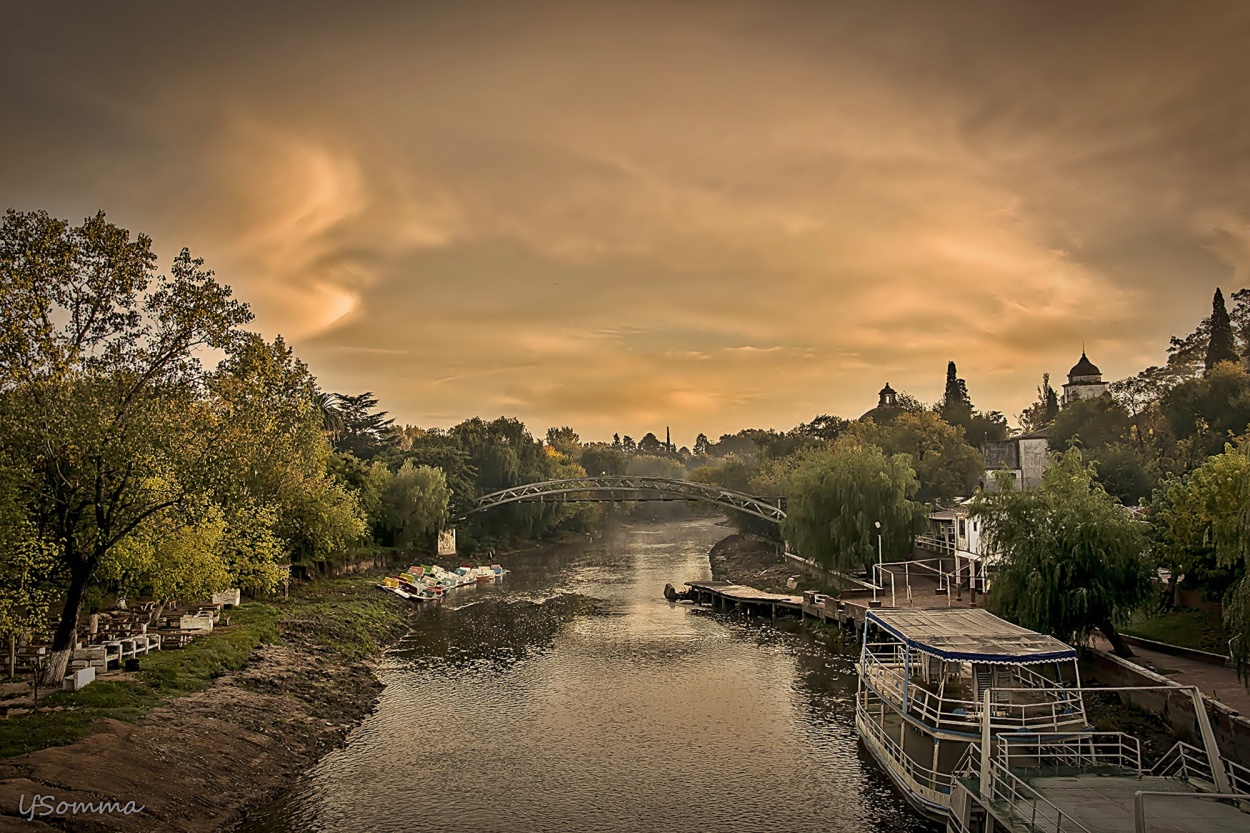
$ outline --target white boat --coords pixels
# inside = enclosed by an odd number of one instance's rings
[[[1057,639],[1011,624],[981,609],[945,608],[929,610],[868,610],[864,625],[856,709],[856,725],[861,741],[906,798],[926,816],[942,823],[947,820],[955,771],[973,743],[982,738],[986,714],[991,733],[1089,735],[1074,649]]]

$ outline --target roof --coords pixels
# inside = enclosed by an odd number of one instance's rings
[[[1069,372],[1069,377],[1090,376],[1101,376],[1101,370],[1091,362],[1083,351],[1080,359],[1077,364],[1073,366]]]
[[[1010,440],[1048,439],[1051,437],[1051,431],[1048,427],[1044,427],[1028,432],[1022,433],[1008,439]]]
[[[883,389],[879,391],[879,395],[884,395],[888,393],[892,394],[896,392],[890,387],[888,381]]]
[[[908,645],[931,655],[952,661],[1025,664],[1071,660],[1077,657],[1076,650],[1053,637],[1037,633],[1006,621],[980,608],[947,608],[926,610],[868,610],[866,617]]]

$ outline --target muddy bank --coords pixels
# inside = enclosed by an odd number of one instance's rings
[[[734,532],[715,544],[708,553],[713,579],[733,582],[772,592],[787,592],[787,580],[798,575],[800,587],[806,578],[798,567],[781,555],[778,544],[748,533]]]
[[[349,730],[373,708],[382,687],[373,674],[369,656],[362,659],[361,640],[347,631],[337,607],[320,600],[278,621],[281,642],[257,646],[241,669],[217,678],[209,688],[159,705],[134,723],[98,720],[89,736],[70,745],[46,749],[0,761],[0,830],[149,831],[210,831],[233,829],[251,809],[287,787],[329,750],[341,745]],[[362,580],[350,590],[373,611],[371,639],[378,645],[388,644],[407,630],[408,602],[387,596],[381,616],[377,615],[381,593]],[[116,802],[100,812],[101,802]]]

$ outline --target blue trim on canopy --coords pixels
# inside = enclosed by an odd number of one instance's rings
[[[874,611],[868,611],[865,618],[885,630],[905,644],[945,660],[993,663],[1028,664],[1076,660],[1078,651],[1071,648],[1061,651],[1017,654],[1005,653],[988,653],[953,651],[933,646],[908,637],[894,627],[874,615]]]

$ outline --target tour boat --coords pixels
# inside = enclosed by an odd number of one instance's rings
[[[906,798],[919,811],[938,822],[947,820],[955,771],[974,742],[979,742],[984,732],[1076,736],[1089,734],[1080,685],[1076,651],[1057,639],[1011,624],[982,609],[943,608],[928,610],[869,609],[865,617],[856,707],[856,727],[862,742]]]

